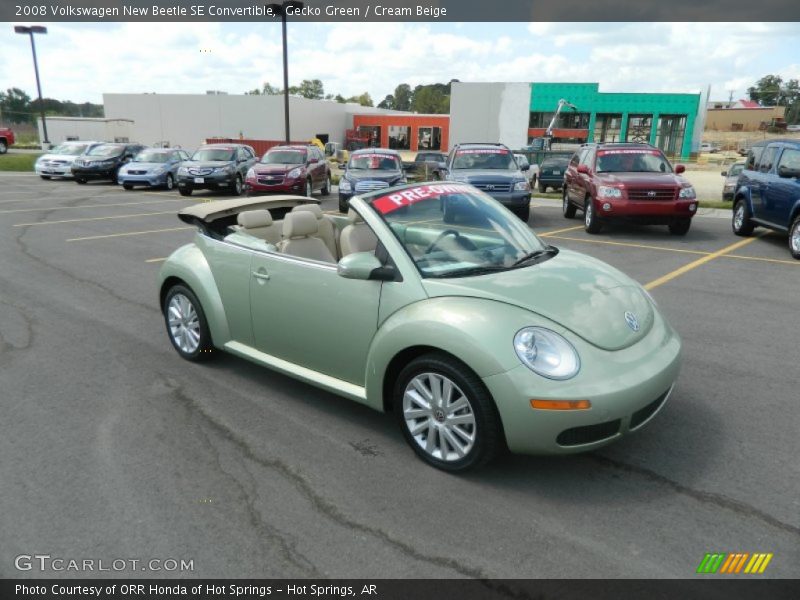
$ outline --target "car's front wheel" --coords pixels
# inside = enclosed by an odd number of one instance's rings
[[[122,186],[125,190],[129,190],[127,191],[133,190],[133,185],[128,183],[124,183]]]
[[[0,154],[4,154],[6,153],[8,148],[7,144],[4,140],[0,140]]]
[[[243,191],[243,184],[242,180],[241,175],[237,175],[233,182],[231,186],[232,193],[236,196],[241,196]]]
[[[749,210],[744,199],[740,198],[735,204],[733,211],[732,222],[732,229],[734,234],[740,236],[750,236],[752,233],[755,227],[750,218]]]
[[[681,219],[669,225],[668,228],[671,235],[680,236],[686,235],[690,229],[691,223],[691,219]]]
[[[800,260],[800,214],[794,220],[789,230],[789,246],[792,258]]]
[[[585,230],[587,233],[594,234],[599,233],[602,227],[601,220],[597,217],[593,202],[591,197],[587,197],[585,200],[584,211]]]
[[[332,188],[331,176],[329,172],[326,176],[324,187],[322,188],[321,193],[324,197],[325,196],[329,195]]]
[[[527,223],[529,219],[530,215],[530,203],[528,202],[523,206],[514,208],[513,211],[519,219],[520,218],[523,222]]]
[[[313,191],[312,181],[311,178],[306,179],[305,194],[308,197],[312,197]]]
[[[168,334],[173,345],[177,352],[184,358],[191,361],[198,361],[207,358],[211,355],[213,347],[207,321],[201,306],[195,294],[187,287],[181,284],[176,284],[170,289],[165,297],[163,311]]]
[[[503,447],[501,425],[494,401],[478,376],[463,364],[447,355],[433,352],[416,358],[403,369],[395,383],[393,399],[394,410],[406,440],[421,459],[434,467],[451,472],[462,471],[485,464],[498,455]]]
[[[46,180],[50,180],[51,178],[51,176],[45,175],[40,175],[41,179]]]
[[[174,189],[174,178],[171,174],[167,174],[165,181],[165,189],[170,190]]]
[[[82,185],[87,183],[87,180],[83,178],[79,177],[75,177],[76,184],[77,183]]]
[[[566,187],[562,191],[562,212],[564,217],[568,219],[574,219],[576,212],[576,207],[570,203],[567,192]]]
[[[192,192],[193,192],[192,188],[186,187],[179,187],[179,192],[181,196],[191,196]]]

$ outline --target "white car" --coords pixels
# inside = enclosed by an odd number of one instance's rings
[[[90,141],[67,141],[55,147],[50,152],[39,157],[36,162],[34,167],[37,174],[44,179],[49,179],[53,177],[72,178],[71,166],[77,157],[87,152],[96,146],[104,142]]]
[[[800,132],[800,124],[793,124],[787,126],[787,131],[790,132]]]

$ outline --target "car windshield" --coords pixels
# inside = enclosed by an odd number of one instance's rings
[[[133,162],[152,163],[165,163],[169,161],[171,154],[167,152],[151,151],[145,150],[136,155]]]
[[[195,152],[191,160],[196,161],[220,161],[224,162],[233,161],[235,158],[235,150],[228,148],[203,148],[205,149],[200,149]]]
[[[120,154],[124,151],[124,146],[116,145],[104,144],[95,147],[87,152],[87,156],[115,156]]]
[[[729,176],[738,176],[742,171],[744,167],[744,164],[740,163],[731,166],[728,173]]]
[[[391,170],[396,171],[402,168],[399,160],[396,156],[392,155],[377,153],[355,155],[352,156],[347,169],[364,170]]]
[[[283,149],[281,150],[272,150],[266,153],[262,158],[261,162],[264,164],[304,164],[306,161],[306,152],[302,150],[295,150]]]
[[[83,154],[89,144],[62,144],[51,150],[51,154],[77,156]]]
[[[517,170],[518,167],[513,157],[512,153],[505,149],[499,148],[482,148],[478,149],[464,149],[456,151],[455,157],[453,161],[453,169],[485,169],[508,170]]]
[[[403,188],[367,199],[371,206],[386,222],[415,264],[422,276],[428,278],[444,278],[472,276],[529,266],[554,255],[558,251],[544,244],[525,224],[489,196],[465,184],[442,183]]]
[[[611,173],[616,172],[635,172],[672,173],[672,167],[660,151],[648,149],[622,149],[618,150],[598,150],[596,169],[598,173],[603,172]]]

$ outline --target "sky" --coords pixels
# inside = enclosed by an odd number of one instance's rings
[[[800,23],[289,23],[289,62],[290,86],[304,79],[321,79],[327,93],[349,96],[369,92],[376,104],[400,83],[414,85],[450,81],[598,82],[604,92],[698,92],[711,85],[711,100],[745,97],[746,89],[764,74],[780,74],[784,79],[800,77]],[[209,89],[241,94],[266,82],[282,88],[281,36],[279,23],[47,23],[49,34],[37,36],[37,50],[44,96],[77,102],[102,102],[102,93],[204,93]],[[0,90],[18,86],[35,97],[35,82],[28,39],[13,32],[13,23],[0,24]]]

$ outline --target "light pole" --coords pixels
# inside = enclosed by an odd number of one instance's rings
[[[30,37],[36,80],[39,104],[44,136],[43,145],[49,144],[45,115],[42,96],[34,38],[34,34],[47,34],[47,28],[43,26],[14,26],[15,33],[22,34],[28,34]]]
[[[280,16],[282,21],[283,66],[284,84],[284,105],[285,127],[285,143],[290,144],[289,94],[288,77],[288,59],[287,36],[287,10],[291,9],[299,11],[305,5],[301,2],[293,0],[286,0],[281,4],[271,4],[267,6],[272,9],[273,16]]]

